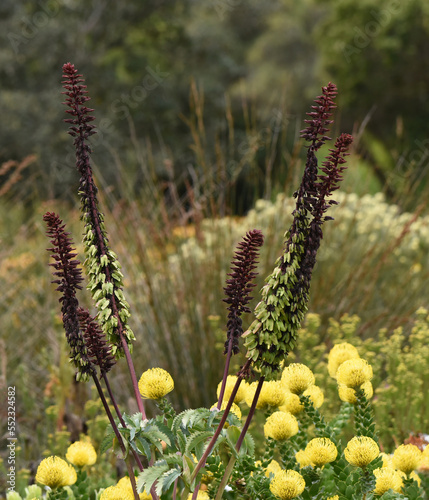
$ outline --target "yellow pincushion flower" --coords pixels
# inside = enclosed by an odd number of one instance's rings
[[[345,385],[350,388],[356,388],[360,386],[366,382],[372,379],[373,373],[372,367],[368,363],[367,361],[359,358],[360,359],[350,359],[342,363],[339,367],[337,371],[337,380],[339,384]]]
[[[300,495],[304,491],[305,487],[305,481],[303,477],[297,472],[293,470],[281,470],[280,472],[276,473],[270,485],[270,490],[275,496],[281,500],[289,500],[294,498]]]
[[[375,494],[382,495],[390,489],[396,492],[401,492],[403,482],[399,472],[392,468],[388,467],[384,467],[373,470],[373,472],[376,479],[376,485],[374,491]]]
[[[134,500],[134,495],[131,488],[130,489],[125,486],[121,486],[115,485],[116,486],[111,486],[105,489],[101,494],[98,500]]]
[[[313,464],[312,462],[306,453],[305,450],[300,450],[295,454],[295,458],[298,463],[300,468],[303,468],[308,466],[312,466]]]
[[[141,377],[138,384],[139,390],[143,398],[148,399],[157,400],[162,398],[174,389],[174,382],[171,376],[167,371],[160,368],[153,368],[144,372]]]
[[[301,403],[298,395],[290,392],[285,392],[285,397],[284,402],[279,408],[279,410],[291,413],[294,415],[296,415],[302,411],[303,411],[304,407]]]
[[[392,463],[392,459],[391,455],[389,455],[381,451],[380,456],[382,459],[383,463],[382,467],[384,468],[387,467],[394,468],[393,464]]]
[[[312,385],[314,385],[315,381],[314,375],[310,369],[306,366],[302,364],[296,363],[292,363],[283,370],[282,375],[281,381],[290,392],[300,395],[301,394]]]
[[[410,444],[403,444],[396,449],[393,454],[392,459],[392,463],[395,468],[407,474],[409,474],[413,471],[418,467],[422,457],[422,453],[418,447],[414,445]]]
[[[314,408],[318,408],[323,404],[324,400],[324,396],[323,392],[319,387],[315,385],[312,385],[306,389],[303,393],[303,396],[307,396],[309,397],[313,404]]]
[[[274,475],[282,470],[280,465],[276,460],[272,460],[265,470],[265,476],[268,477],[269,477],[270,474],[274,474]]]
[[[68,447],[66,455],[66,459],[72,464],[78,467],[89,466],[94,464],[97,459],[97,455],[95,450],[93,446],[90,442],[84,441],[76,441]]]
[[[238,377],[234,375],[229,375],[226,381],[224,394],[223,401],[228,401],[236,383]],[[239,387],[235,397],[234,402],[238,404],[239,403],[245,402],[247,386],[249,385],[246,382],[242,381]],[[217,398],[219,398],[222,381],[217,385]]]
[[[337,495],[333,495],[335,496],[328,497],[327,500],[339,500],[339,496]]]
[[[326,438],[313,438],[307,445],[304,451],[308,458],[315,466],[320,467],[326,464],[335,460],[337,456],[338,452],[336,446],[330,439]]]
[[[241,419],[242,415],[241,409],[240,408],[237,404],[233,403],[232,404],[230,411],[230,412],[235,414],[235,416],[239,419]],[[224,400],[222,403],[220,410],[225,410],[226,407],[228,402]],[[210,408],[212,409],[217,408],[217,403]]]
[[[354,404],[357,402],[356,394],[356,390],[345,385],[339,383],[338,388],[339,397],[342,401]],[[371,381],[366,381],[359,387],[364,390],[365,396],[368,400],[372,398],[373,394],[373,387]]]
[[[284,402],[285,398],[285,389],[280,381],[270,381],[268,382],[263,382],[259,397],[257,403],[256,408],[259,409],[271,407],[277,407],[281,406]],[[250,407],[252,403],[256,390],[258,383],[254,382],[248,386],[246,392],[245,398],[246,404]]]
[[[265,437],[275,439],[273,440],[281,441],[285,440],[295,435],[299,430],[298,426],[298,422],[296,418],[291,414],[286,412],[280,411],[276,411],[268,417],[264,426],[264,433]]]
[[[346,342],[340,344],[334,345],[329,353],[328,358],[328,371],[330,376],[334,378],[336,377],[337,370],[342,363],[350,359],[355,359],[359,358],[359,354],[356,348],[352,345]]]
[[[366,466],[379,456],[380,451],[378,445],[372,438],[364,436],[354,436],[348,443],[344,451],[345,459],[352,465],[363,468]]]
[[[129,477],[125,476],[119,480],[116,486],[118,488],[123,488],[128,490],[133,495],[131,482]],[[141,493],[139,495],[140,500],[152,500],[152,496],[144,491]]]
[[[64,460],[56,456],[51,456],[43,460],[42,460],[38,467],[36,475],[36,482],[48,486],[52,489],[56,489],[65,486],[69,486],[75,483],[77,479],[77,475],[75,469]]]

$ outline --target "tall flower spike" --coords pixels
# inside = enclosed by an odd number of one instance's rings
[[[263,245],[264,238],[262,232],[255,229],[247,233],[239,244],[232,263],[231,268],[230,278],[226,281],[227,285],[224,289],[227,298],[222,300],[228,304],[227,340],[225,343],[225,349],[224,354],[227,354],[229,345],[231,342],[233,355],[239,352],[238,342],[243,332],[242,327],[242,321],[240,317],[243,313],[247,313],[251,311],[247,304],[253,299],[249,294],[256,285],[251,282],[258,274],[252,271],[256,268],[258,253],[258,248]]]
[[[50,264],[56,271],[53,273],[56,278],[53,283],[58,284],[57,291],[61,292],[62,296],[59,300],[62,305],[62,318],[67,340],[71,350],[70,355],[70,359],[74,364],[78,371],[77,376],[78,380],[87,380],[93,369],[90,363],[82,334],[80,330],[77,313],[78,307],[78,301],[76,297],[76,290],[82,289],[81,284],[83,280],[79,267],[80,263],[76,258],[71,239],[66,231],[63,222],[56,214],[47,212],[43,218],[47,225],[47,234],[53,247],[48,249],[52,254],[54,262]]]
[[[311,147],[318,149],[328,140],[331,138],[325,135],[333,121],[329,119],[332,115],[331,110],[335,109],[336,107],[334,100],[338,92],[336,85],[330,82],[326,87],[322,87],[322,94],[315,99],[316,105],[312,105],[313,112],[306,113],[310,118],[303,121],[309,125],[301,131],[301,137],[312,142]]]
[[[89,123],[95,119],[90,113],[94,110],[84,105],[89,99],[84,81],[82,77],[71,63],[63,65],[63,86],[65,90],[63,94],[67,95],[65,103],[70,109],[65,111],[73,117],[64,121],[72,125],[69,130],[69,134],[75,137],[74,143],[76,150],[76,165],[80,175],[79,194],[81,198],[82,219],[85,223],[85,232],[84,239],[86,259],[85,264],[89,279],[89,288],[98,311],[97,319],[112,346],[112,353],[117,357],[121,357],[124,353],[124,346],[122,342],[126,342],[130,351],[132,347],[131,341],[135,339],[134,335],[127,323],[129,315],[129,306],[122,291],[122,275],[116,255],[110,250],[107,235],[104,224],[104,217],[99,210],[97,196],[97,189],[94,182],[90,159],[91,149],[86,141],[95,131],[94,126]]]
[[[291,227],[285,236],[284,254],[277,260],[273,273],[266,279],[267,283],[262,290],[262,299],[255,309],[256,319],[243,335],[248,356],[265,377],[269,378],[279,370],[280,363],[295,346],[299,328],[307,310],[312,273],[316,260],[316,254],[323,236],[321,227],[324,221],[330,219],[324,215],[329,206],[336,202],[325,200],[336,189],[344,168],[344,159],[347,149],[352,141],[351,136],[344,134],[338,139],[333,150],[324,163],[322,170],[323,174],[318,174],[318,163],[315,153],[329,138],[326,134],[332,121],[330,117],[335,106],[334,99],[337,93],[336,86],[331,83],[322,88],[322,95],[315,100],[316,104],[308,114],[311,118],[304,121],[309,125],[302,132],[302,137],[311,142],[308,149],[305,169],[299,190],[295,193],[296,203]]]

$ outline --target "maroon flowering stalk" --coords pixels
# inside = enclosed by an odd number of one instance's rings
[[[135,338],[127,320],[130,316],[129,306],[122,291],[123,285],[121,267],[114,252],[110,249],[106,230],[104,224],[104,217],[99,209],[97,195],[97,188],[94,181],[90,159],[91,148],[87,143],[88,138],[95,133],[94,126],[89,123],[95,119],[91,114],[94,110],[84,105],[89,99],[84,80],[72,63],[68,63],[63,65],[63,86],[65,90],[63,94],[67,96],[65,103],[70,109],[65,111],[73,117],[64,121],[71,124],[68,133],[74,137],[74,143],[76,151],[76,165],[80,175],[79,193],[81,201],[82,219],[85,224],[84,242],[86,258],[84,265],[89,279],[88,288],[90,290],[98,312],[96,319],[111,346],[111,353],[117,358],[125,356],[127,361],[138,406],[144,418],[146,417],[131,356],[132,342]]]
[[[80,326],[86,345],[88,356],[92,363],[100,368],[101,375],[107,374],[115,363],[115,360],[111,352],[111,347],[106,342],[105,336],[95,318],[91,317],[88,311],[80,307],[79,306],[77,313]]]
[[[247,233],[239,244],[232,263],[231,268],[230,278],[226,281],[227,285],[224,289],[227,298],[222,300],[228,304],[227,340],[225,344],[225,355],[231,347],[233,354],[239,353],[239,339],[243,331],[242,326],[242,321],[240,317],[243,313],[250,313],[251,311],[247,304],[253,299],[249,295],[251,291],[256,285],[251,282],[258,274],[252,271],[256,268],[258,253],[258,248],[263,245],[264,238],[262,232],[255,229]]]
[[[91,364],[82,334],[80,330],[78,316],[77,312],[79,307],[76,291],[82,289],[81,284],[83,280],[79,260],[75,259],[76,255],[72,246],[72,241],[69,233],[65,231],[65,225],[58,215],[47,212],[43,218],[47,225],[47,234],[53,247],[47,250],[52,253],[54,262],[49,264],[56,270],[53,274],[57,278],[52,282],[59,286],[55,289],[62,294],[59,300],[61,304],[62,318],[68,344],[71,348],[70,359],[78,370],[77,375],[77,380],[87,380],[94,369]]]
[[[315,153],[330,138],[326,135],[332,122],[330,118],[335,107],[336,86],[331,83],[322,88],[322,95],[318,96],[305,122],[308,126],[301,132],[301,137],[309,141],[306,164],[300,188],[295,194],[296,204],[292,226],[287,233],[283,255],[279,258],[273,271],[262,290],[262,299],[255,309],[256,318],[247,332],[243,334],[248,351],[247,356],[260,371],[262,376],[270,378],[279,370],[280,363],[295,346],[300,325],[307,311],[311,278],[316,259],[316,255],[323,235],[321,225],[330,218],[324,215],[327,209],[336,202],[326,200],[338,186],[344,167],[346,152],[352,141],[352,137],[345,133],[338,139],[321,169],[323,175],[318,173],[318,163]]]
[[[222,402],[230,363],[231,355],[239,353],[239,340],[243,332],[241,314],[251,312],[248,304],[252,299],[249,294],[256,285],[251,281],[258,275],[253,271],[256,267],[258,255],[258,250],[263,244],[264,238],[261,231],[255,229],[248,232],[239,243],[231,265],[231,273],[228,273],[227,285],[224,289],[227,298],[222,300],[228,304],[227,339],[225,346],[224,352],[227,356],[221,388],[218,403],[220,409]]]

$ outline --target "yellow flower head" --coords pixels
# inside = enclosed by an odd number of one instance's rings
[[[328,497],[327,500],[339,500],[339,496],[337,495],[333,495],[335,496]]]
[[[303,396],[309,396],[315,408],[319,408],[322,405],[324,401],[324,396],[323,392],[319,387],[315,385],[311,385],[310,387],[303,392]]]
[[[374,491],[375,494],[382,495],[390,489],[396,492],[400,493],[403,483],[400,473],[394,469],[389,467],[384,467],[373,470],[373,472],[376,479],[376,485]]]
[[[90,442],[84,441],[76,441],[68,447],[66,455],[66,459],[72,464],[78,467],[82,467],[88,465],[93,465],[97,459],[97,455],[93,446]]]
[[[282,470],[280,465],[276,460],[272,460],[265,470],[265,476],[268,477],[269,477],[270,473],[274,475]]]
[[[409,474],[413,471],[418,467],[422,457],[422,453],[418,447],[412,444],[403,444],[396,449],[393,454],[392,461],[393,466],[397,469],[407,474]]]
[[[296,418],[291,414],[287,412],[280,411],[276,411],[268,417],[264,426],[264,433],[265,437],[274,439],[278,441],[282,441],[287,439],[295,435],[299,430],[298,426],[298,422]]]
[[[198,499],[196,500],[210,500],[210,498],[207,492],[202,490],[199,490],[196,498]],[[190,493],[187,498],[187,500],[192,500],[193,494],[194,493]]]
[[[69,486],[75,483],[77,479],[77,475],[75,469],[64,460],[56,456],[51,456],[41,461],[38,467],[36,475],[36,482],[48,486],[52,489],[56,489],[65,486]]]
[[[293,470],[282,470],[275,474],[274,478],[271,482],[270,486],[270,490],[275,496],[281,500],[289,500],[294,498],[300,495],[304,491],[305,487],[305,481],[303,477],[297,472]]]
[[[393,464],[392,463],[392,459],[391,455],[389,455],[381,451],[380,456],[381,457],[383,462],[382,466],[383,468],[387,467],[394,468]]]
[[[304,407],[301,403],[300,400],[299,396],[293,393],[289,392],[285,392],[285,396],[284,403],[279,408],[279,410],[291,413],[294,415],[296,415],[302,411],[303,411]]]
[[[237,376],[233,375],[229,375],[226,381],[224,394],[223,401],[228,401],[235,385],[237,380]],[[238,403],[246,402],[245,401],[247,385],[249,385],[246,382],[242,381],[239,387],[233,402]],[[219,399],[220,392],[222,381],[217,385],[217,398]]]
[[[360,359],[350,359],[342,363],[339,367],[336,374],[338,383],[345,385],[350,388],[357,388],[367,381],[371,380],[373,375],[373,371],[371,365],[369,365],[367,361],[359,358]]]
[[[134,495],[131,489],[125,486],[121,486],[115,485],[116,486],[111,486],[105,489],[102,493],[99,500],[134,500]]]
[[[312,385],[315,383],[315,379],[314,375],[310,369],[306,366],[302,364],[296,363],[292,363],[283,370],[282,375],[281,381],[290,392],[300,395],[301,394]]]
[[[338,452],[336,446],[330,439],[326,438],[313,438],[307,445],[304,451],[310,461],[316,466],[320,467],[326,464],[335,460],[337,456]]]
[[[295,458],[298,463],[300,468],[301,468],[314,465],[311,461],[309,457],[306,453],[305,450],[300,450],[295,454]]]
[[[345,386],[347,385],[339,384],[338,387],[339,396],[342,401],[354,404],[357,402],[356,393],[355,389]],[[373,394],[373,387],[371,381],[366,381],[359,387],[364,390],[365,396],[368,400],[372,398]]]
[[[378,445],[372,438],[364,436],[354,436],[348,443],[344,451],[345,459],[352,465],[363,468],[366,466],[379,456],[380,451]]]
[[[127,475],[119,480],[116,486],[117,488],[121,488],[126,489],[133,494],[132,489],[132,487],[130,479]],[[139,495],[140,500],[152,500],[152,495],[148,494],[144,491],[141,493]]]
[[[174,389],[174,382],[171,376],[167,371],[160,368],[153,368],[144,372],[141,377],[138,384],[139,390],[143,398],[148,399],[157,400],[162,398]]]
[[[241,409],[240,408],[237,404],[233,403],[232,404],[230,411],[230,412],[235,414],[235,416],[239,419],[241,419],[242,415]],[[223,400],[221,407],[221,410],[225,410],[225,409],[227,405],[228,401]],[[212,409],[217,408],[217,403],[210,408]]]
[[[264,381],[261,389],[259,397],[257,403],[256,408],[259,409],[271,407],[277,407],[283,404],[285,399],[285,389],[280,381]],[[256,390],[258,382],[253,382],[247,386],[245,398],[246,404],[250,407],[252,403]]]
[[[342,363],[350,359],[355,359],[359,358],[359,354],[356,348],[352,345],[346,342],[340,344],[334,345],[329,353],[328,358],[328,367],[329,375],[334,378],[336,377],[337,370]]]

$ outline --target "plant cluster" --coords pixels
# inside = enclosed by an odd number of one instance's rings
[[[295,195],[296,201],[291,228],[286,232],[283,251],[261,292],[261,299],[255,309],[255,320],[244,333],[241,315],[250,312],[249,303],[259,251],[264,239],[260,230],[249,230],[238,246],[224,290],[228,309],[225,371],[213,408],[188,409],[177,414],[166,397],[174,388],[174,380],[165,369],[148,368],[137,381],[131,354],[134,335],[129,325],[130,309],[123,292],[123,277],[117,257],[110,247],[91,166],[88,139],[95,131],[84,80],[71,63],[63,66],[68,121],[76,152],[76,165],[80,175],[79,193],[84,231],[85,270],[88,280],[87,286],[97,311],[95,316],[80,305],[78,295],[84,282],[72,239],[58,215],[47,211],[44,217],[51,246],[55,281],[60,297],[63,323],[77,382],[93,380],[110,425],[100,448],[101,455],[111,449],[124,462],[128,473],[115,484],[95,490],[87,469],[94,465],[97,455],[91,443],[83,437],[69,446],[65,458],[49,455],[39,464],[35,479],[44,488],[48,499],[179,499],[183,500],[232,498],[237,499],[323,499],[420,498],[423,493],[420,477],[414,472],[426,459],[426,455],[412,444],[399,446],[389,461],[381,456],[371,404],[373,368],[351,345],[340,344],[332,349],[328,365],[331,376],[335,377],[343,403],[338,414],[328,423],[318,410],[324,398],[311,369],[302,363],[286,363],[287,357],[295,347],[308,304],[311,279],[323,233],[322,226],[330,217],[325,214],[335,202],[330,197],[341,181],[348,149],[352,142],[351,135],[341,134],[319,169],[316,153],[327,141],[337,89],[332,83],[324,87],[308,115],[302,137],[308,142],[307,159],[301,184]],[[138,412],[130,415],[120,411],[109,381],[110,372],[121,357],[126,358]],[[264,411],[264,441],[262,454],[248,431],[260,409]],[[240,353],[240,339],[244,339],[245,362],[234,376],[229,375],[232,356]],[[352,418],[354,436],[344,446],[340,434]],[[147,418],[144,399],[155,400],[158,410],[156,417]],[[39,486],[29,486],[26,498],[41,498],[44,494]],[[8,493],[8,499],[20,498],[17,493]]]

